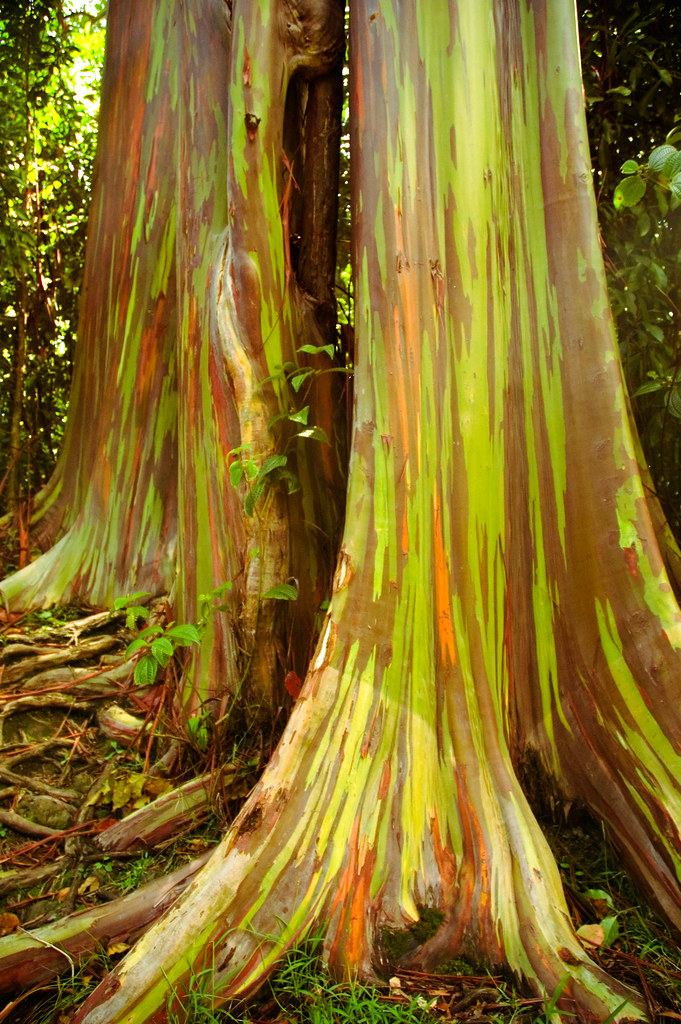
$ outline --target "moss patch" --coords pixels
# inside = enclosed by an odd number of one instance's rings
[[[383,945],[391,961],[396,963],[408,955],[436,934],[444,919],[444,913],[436,909],[418,905],[419,920],[406,929],[401,930],[383,929],[382,936]]]
[[[479,976],[479,970],[468,960],[464,957],[460,956],[449,959],[438,965],[434,972],[436,974],[447,975],[459,977],[468,976]]]

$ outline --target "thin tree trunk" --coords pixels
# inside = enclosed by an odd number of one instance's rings
[[[22,443],[21,432],[26,352],[26,325],[28,296],[25,277],[23,275],[17,285],[17,331],[12,364],[12,391],[9,446],[9,464],[6,482],[8,509],[16,514],[21,498],[21,470],[20,459],[22,452]]]

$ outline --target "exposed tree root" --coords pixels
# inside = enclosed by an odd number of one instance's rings
[[[365,673],[348,670],[341,681],[338,668],[349,661],[337,645],[330,663],[316,664],[274,758],[223,843],[181,899],[143,938],[76,1016],[78,1024],[112,1024],[163,1020],[170,989],[180,996],[190,977],[209,967],[217,999],[252,994],[285,950],[318,928],[325,928],[324,956],[337,971],[348,969],[367,979],[389,966],[383,930],[409,928],[425,907],[440,911],[442,922],[434,935],[408,961],[429,966],[461,952],[488,966],[504,964],[542,993],[551,994],[569,974],[559,1006],[586,1019],[600,1020],[629,1002],[613,1019],[645,1018],[645,1010],[637,994],[611,979],[587,956],[571,925],[555,863],[516,780],[507,756],[484,724],[479,738],[495,747],[473,761],[459,759],[476,734],[460,723],[442,735],[421,701],[418,715],[389,699],[387,678],[373,689]],[[401,739],[409,734],[414,745],[406,755]]]

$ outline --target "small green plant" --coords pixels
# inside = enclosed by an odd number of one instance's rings
[[[329,440],[324,430],[318,426],[306,427],[302,430],[297,430],[290,436],[284,452],[270,455],[265,459],[252,452],[249,444],[240,445],[229,452],[230,464],[230,482],[237,490],[245,482],[246,492],[243,500],[244,510],[247,516],[252,517],[256,514],[256,507],[268,487],[278,482],[284,483],[289,495],[300,489],[300,483],[297,477],[288,466],[288,462],[290,447],[296,439],[305,439],[316,440],[328,444]],[[299,411],[277,415],[270,423],[270,427],[282,418],[296,424],[306,424],[310,408],[306,406]]]
[[[245,483],[244,510],[247,516],[252,517],[256,514],[256,506],[269,486],[277,482],[283,483],[290,494],[300,489],[300,482],[288,465],[289,455],[294,444],[300,440],[312,440],[330,444],[327,433],[319,426],[309,424],[310,407],[306,404],[297,409],[298,396],[304,384],[320,374],[339,372],[345,373],[352,372],[346,367],[332,366],[324,368],[312,367],[288,362],[260,383],[261,388],[271,384],[277,389],[281,405],[286,406],[285,410],[272,417],[269,423],[270,430],[281,423],[290,425],[284,451],[266,456],[252,451],[249,444],[238,445],[228,453],[231,485],[238,489]],[[308,355],[324,354],[332,360],[336,354],[333,344],[318,345],[306,344],[299,347],[298,352]]]
[[[121,873],[117,880],[118,887],[124,892],[128,892],[138,888],[145,878],[147,872],[152,864],[152,859],[149,853],[145,851],[134,861],[128,865],[124,872]]]
[[[192,746],[202,753],[206,752],[209,744],[210,730],[212,719],[208,713],[189,717],[186,722],[186,733],[187,739]]]
[[[134,682],[140,686],[149,686],[154,683],[159,668],[166,668],[178,648],[200,643],[201,635],[197,626],[189,624],[171,625],[164,627],[157,625],[148,625],[142,629],[126,649],[126,659],[140,652],[134,671]],[[114,610],[126,610],[126,626],[131,629],[136,627],[140,619],[144,621],[148,620],[148,610],[136,601],[151,596],[143,591],[133,595],[115,599]]]
[[[148,617],[148,610],[142,601],[151,597],[150,592],[136,592],[135,594],[119,597],[114,602],[114,611],[125,611],[126,615],[125,624],[127,629],[135,629],[139,620],[147,621]]]

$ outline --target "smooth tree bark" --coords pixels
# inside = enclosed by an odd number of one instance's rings
[[[637,465],[603,276],[588,158],[573,6],[569,0],[352,1],[350,53],[356,356],[354,420],[345,527],[330,606],[301,694],[275,755],[226,838],[191,885],[76,1014],[77,1024],[162,1022],[195,976],[207,970],[217,1001],[252,993],[288,947],[320,931],[331,968],[371,977],[391,963],[390,934],[428,916],[439,925],[404,961],[427,968],[460,953],[489,966],[503,965],[547,995],[566,979],[559,1006],[588,1020],[644,1018],[643,1001],[592,962],[573,932],[556,865],[519,781],[538,765],[565,800],[580,800],[603,820],[633,873],[672,924],[680,928],[679,612],[661,563]],[[178,607],[189,613],[203,588],[236,571],[239,616],[209,635],[191,677],[200,703],[220,692],[246,635],[256,678],[270,671],[275,624],[259,609],[264,588],[304,564],[296,522],[323,522],[323,502],[302,454],[296,459],[303,492],[286,500],[283,487],[267,489],[257,517],[243,516],[226,479],[227,453],[243,444],[260,463],[285,449],[272,424],[290,399],[277,369],[299,354],[301,338],[324,337],[324,285],[311,303],[298,291],[287,228],[293,184],[306,158],[282,152],[287,110],[333,106],[333,90],[306,81],[329,72],[340,24],[337,4],[308,2],[267,4],[158,0],[147,8],[168,30],[145,34],[151,78],[140,77],[153,108],[152,81],[166,79],[179,107],[175,195],[176,376]],[[12,601],[26,580],[32,602],[41,598],[38,567],[4,585]],[[313,607],[317,561],[299,578],[302,603]],[[139,401],[139,416],[157,416],[153,402]]]

